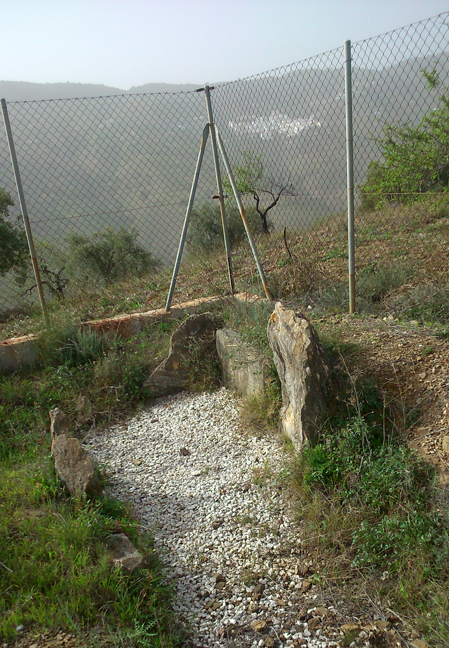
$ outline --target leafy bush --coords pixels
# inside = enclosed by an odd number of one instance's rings
[[[0,277],[11,270],[25,270],[28,258],[28,249],[26,237],[24,230],[18,226],[12,224],[8,219],[8,207],[15,205],[9,194],[0,188]]]
[[[385,435],[379,426],[369,425],[363,417],[357,416],[339,429],[325,435],[319,444],[306,450],[298,461],[296,472],[296,480],[305,496],[311,498],[314,491],[319,490],[328,501],[338,502],[342,515],[356,512],[356,528],[352,533],[352,556],[354,565],[364,564],[381,567],[387,558],[390,571],[405,569],[413,557],[426,555],[429,567],[435,568],[448,532],[447,519],[437,510],[432,507],[432,489],[434,470],[415,455],[393,435]]]
[[[111,228],[107,228],[102,231],[93,234],[90,238],[73,233],[69,238],[69,246],[73,265],[79,270],[87,270],[100,277],[109,283],[119,280],[131,275],[140,276],[158,265],[158,261],[137,242],[138,234],[136,230],[127,231],[122,228],[116,231]]]
[[[377,141],[383,162],[373,161],[369,166],[366,182],[360,187],[361,209],[370,210],[381,208],[388,202],[406,202],[416,200],[420,195],[446,189],[449,181],[449,95],[446,91],[440,98],[439,107],[425,115],[418,125],[414,126],[409,123],[401,124],[386,124],[383,128],[382,136]],[[430,87],[437,87],[439,83],[435,70],[433,73],[424,73]]]
[[[224,248],[221,214],[219,205],[211,205],[206,203],[198,210],[193,210],[191,214],[191,218],[187,235],[187,243],[190,249],[196,251],[210,251],[210,249]],[[226,212],[228,227],[230,245],[233,246],[239,243],[245,238],[246,234],[239,210],[234,206],[226,206]],[[245,210],[246,218],[250,229],[253,234],[263,233],[260,218],[254,208],[249,208]]]

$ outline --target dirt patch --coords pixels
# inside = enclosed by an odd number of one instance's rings
[[[372,376],[383,391],[386,401],[393,404],[398,418],[396,422],[405,433],[410,445],[424,458],[436,466],[440,474],[440,483],[449,484],[449,462],[448,445],[444,440],[449,434],[449,341],[438,337],[431,329],[412,323],[403,324],[393,319],[374,317],[359,318],[348,315],[318,318],[315,323],[321,335],[325,338],[331,336],[341,344],[347,344],[350,350],[345,356],[350,374],[355,378],[359,376]]]

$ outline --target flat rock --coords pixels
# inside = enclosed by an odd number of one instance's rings
[[[424,640],[420,639],[415,639],[411,644],[412,648],[430,648],[429,644]]]
[[[358,624],[351,623],[347,623],[340,626],[340,630],[345,634],[354,633],[352,632],[360,631],[362,627]]]
[[[222,368],[224,385],[229,388],[234,389],[237,393],[246,398],[263,394],[267,374],[266,361],[263,355],[243,340],[242,336],[234,330],[228,329],[219,329],[216,333],[216,345]]]
[[[111,548],[110,554],[113,564],[130,573],[145,566],[145,558],[134,546],[127,536],[122,533],[112,535],[109,539],[109,543]]]
[[[251,626],[255,632],[262,632],[265,628],[267,624],[267,620],[256,620],[251,623]]]

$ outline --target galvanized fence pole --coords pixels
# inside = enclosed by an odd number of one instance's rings
[[[353,157],[353,130],[352,107],[352,78],[351,55],[351,41],[347,40],[344,45],[345,49],[345,95],[346,117],[346,147],[347,169],[347,198],[348,220],[348,259],[349,281],[349,313],[355,313],[355,286],[354,231],[354,180]]]
[[[213,127],[216,131],[218,144],[235,197],[247,235],[248,239],[263,286],[265,294],[268,299],[272,299],[268,289],[266,277],[258,256],[256,244],[253,237],[247,222],[243,205],[240,194],[235,181],[230,163],[220,134],[216,125],[214,123]]]
[[[204,89],[205,91],[206,100],[209,124],[211,128],[211,135],[214,163],[218,194],[222,223],[226,256],[227,258],[227,263],[231,294],[235,294],[235,286],[232,268],[232,263],[228,228],[225,209],[224,198],[219,161],[215,131],[213,127],[214,123],[212,105],[210,95],[211,88],[206,85]]]
[[[184,246],[194,200],[201,169],[205,149],[210,129],[209,124],[207,124],[203,131],[196,167],[192,184],[184,221],[183,228],[179,244],[174,268],[165,309],[167,313],[170,309],[171,303],[178,273]]]
[[[1,103],[5,129],[9,147],[10,155],[20,203],[30,254],[32,264],[41,307],[46,325],[49,326],[49,320],[44,293],[34,246],[33,238],[28,215],[27,209],[15,148],[8,112],[6,100],[2,98]]]

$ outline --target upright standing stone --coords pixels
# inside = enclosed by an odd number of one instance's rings
[[[240,334],[230,329],[219,329],[216,333],[216,343],[218,355],[222,366],[224,386],[234,389],[240,395],[246,398],[263,395],[267,374],[266,362],[264,355],[245,342]]]
[[[102,488],[92,460],[82,447],[79,440],[71,436],[68,427],[68,421],[62,410],[56,408],[50,411],[52,444],[51,448],[56,472],[72,495],[85,495],[92,497],[102,494]]]
[[[148,388],[152,397],[160,397],[176,393],[187,388],[189,381],[189,362],[194,358],[200,365],[206,354],[216,354],[215,341],[215,332],[218,324],[210,313],[204,313],[190,316],[172,335],[168,357],[158,366],[144,382],[143,386]]]
[[[307,442],[316,443],[321,428],[326,418],[326,386],[329,372],[318,336],[312,325],[300,314],[285,308],[278,302],[268,324],[268,337],[274,356],[274,361],[282,386],[283,405],[281,410],[282,426],[285,433],[292,441],[296,449],[300,450]]]

